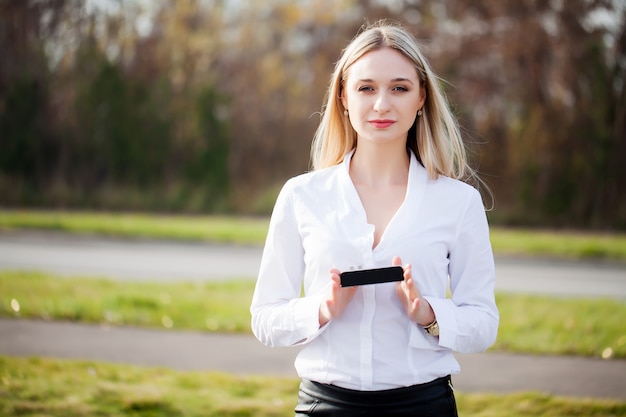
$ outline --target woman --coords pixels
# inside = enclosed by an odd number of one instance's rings
[[[302,381],[295,415],[366,416],[457,416],[450,375],[461,371],[452,351],[466,353],[484,351],[495,341],[499,318],[494,299],[495,272],[486,216],[479,192],[463,181],[476,176],[467,165],[464,147],[455,121],[438,86],[436,78],[411,35],[401,26],[380,22],[363,30],[345,49],[335,68],[312,149],[313,171],[288,180],[278,196],[271,220],[251,308],[253,332],[260,341],[269,346],[302,346],[294,365]],[[340,274],[345,271],[403,265],[403,281],[342,288]]]

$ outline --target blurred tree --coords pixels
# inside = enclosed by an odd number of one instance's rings
[[[150,94],[151,85],[139,79],[135,79],[124,74],[119,67],[106,58],[92,40],[86,39],[80,48],[75,59],[77,74],[81,74],[80,84],[77,84],[75,103],[72,155],[70,159],[71,174],[80,173],[77,177],[68,177],[68,181],[72,181],[84,191],[105,185],[144,187],[162,183],[163,177],[162,167],[168,153],[169,128],[167,119],[159,112],[158,103],[154,102]]]
[[[53,165],[57,151],[54,134],[48,127],[49,89],[51,75],[48,70],[44,40],[58,30],[69,2],[64,0],[34,0],[22,1],[13,0],[0,2],[0,46],[3,56],[0,62],[0,194],[11,196],[22,196],[26,199],[36,198],[35,189],[46,179]]]
[[[230,190],[229,169],[230,154],[229,127],[220,108],[224,109],[227,105],[225,98],[210,87],[206,87],[197,94],[195,112],[196,128],[203,141],[195,146],[196,150],[190,150],[193,156],[185,169],[188,181],[199,184],[206,190],[208,199],[207,206],[213,209],[223,206]]]
[[[363,23],[387,17],[407,25],[424,44],[424,49],[436,72],[448,81],[442,84],[472,146],[472,157],[497,197],[494,219],[511,223],[626,228],[626,171],[620,168],[626,151],[626,7],[618,0],[595,0],[494,2],[490,0],[300,0],[252,0],[244,3],[215,0],[164,0],[148,3],[135,1],[102,3],[73,0],[0,1],[0,42],[4,55],[0,63],[0,203],[81,204],[102,207],[199,210],[234,209],[247,212],[255,199],[308,167],[309,148],[333,65],[342,49]],[[106,192],[112,188],[123,193],[114,199]],[[146,198],[130,201],[135,194]]]
[[[222,1],[218,0],[200,2],[196,0],[166,0],[157,12],[152,33],[145,41],[154,47],[137,51],[142,63],[152,62],[166,86],[167,93],[159,101],[169,114],[171,122],[170,139],[170,152],[167,168],[170,184],[179,185],[186,189],[194,188],[203,190],[193,197],[193,205],[207,209],[226,208],[230,190],[230,166],[231,132],[229,128],[229,101],[224,98],[215,85],[219,82],[216,70],[224,30],[223,23],[224,6]]]

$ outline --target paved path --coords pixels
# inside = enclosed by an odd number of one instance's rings
[[[205,243],[181,242],[96,237],[65,234],[52,232],[21,231],[0,233],[0,269],[29,270],[40,270],[67,276],[85,275],[106,277],[124,280],[192,280],[196,281],[218,279],[241,278],[252,278],[256,276],[260,264],[261,248],[253,246],[223,246]]]
[[[165,242],[161,241],[117,239],[71,235],[47,232],[0,232],[0,269],[37,269],[64,275],[95,275],[126,280],[211,280],[237,278],[255,278],[260,264],[261,247],[221,246],[204,243]],[[614,297],[626,300],[626,263],[576,262],[498,257],[496,261],[497,274],[496,287],[498,291],[522,292],[572,296],[597,296]]]
[[[153,330],[123,327],[104,327],[81,324],[22,320],[0,319],[0,354],[16,356],[33,356],[91,360],[140,365],[165,367],[180,370],[204,370],[221,371],[239,374],[270,375],[296,377],[293,365],[297,348],[267,348],[250,335],[230,335],[206,333]],[[605,360],[576,357],[553,357],[516,355],[496,353],[484,353],[471,355],[456,355],[462,367],[462,373],[454,377],[455,388],[462,392],[482,392],[505,393],[524,391],[538,391],[558,395],[582,397],[611,398],[626,401],[626,360]]]

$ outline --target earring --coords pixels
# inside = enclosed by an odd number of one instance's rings
[[[423,113],[421,109],[417,112],[417,115],[418,117],[422,115]]]
[[[344,110],[344,116],[348,116],[349,114],[348,110],[346,110],[348,109]]]

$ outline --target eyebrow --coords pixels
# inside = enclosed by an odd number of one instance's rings
[[[414,83],[410,80],[411,79],[399,77],[391,80],[391,82],[408,82],[412,84]],[[360,79],[359,82],[373,83],[374,81],[375,80],[369,79]]]

